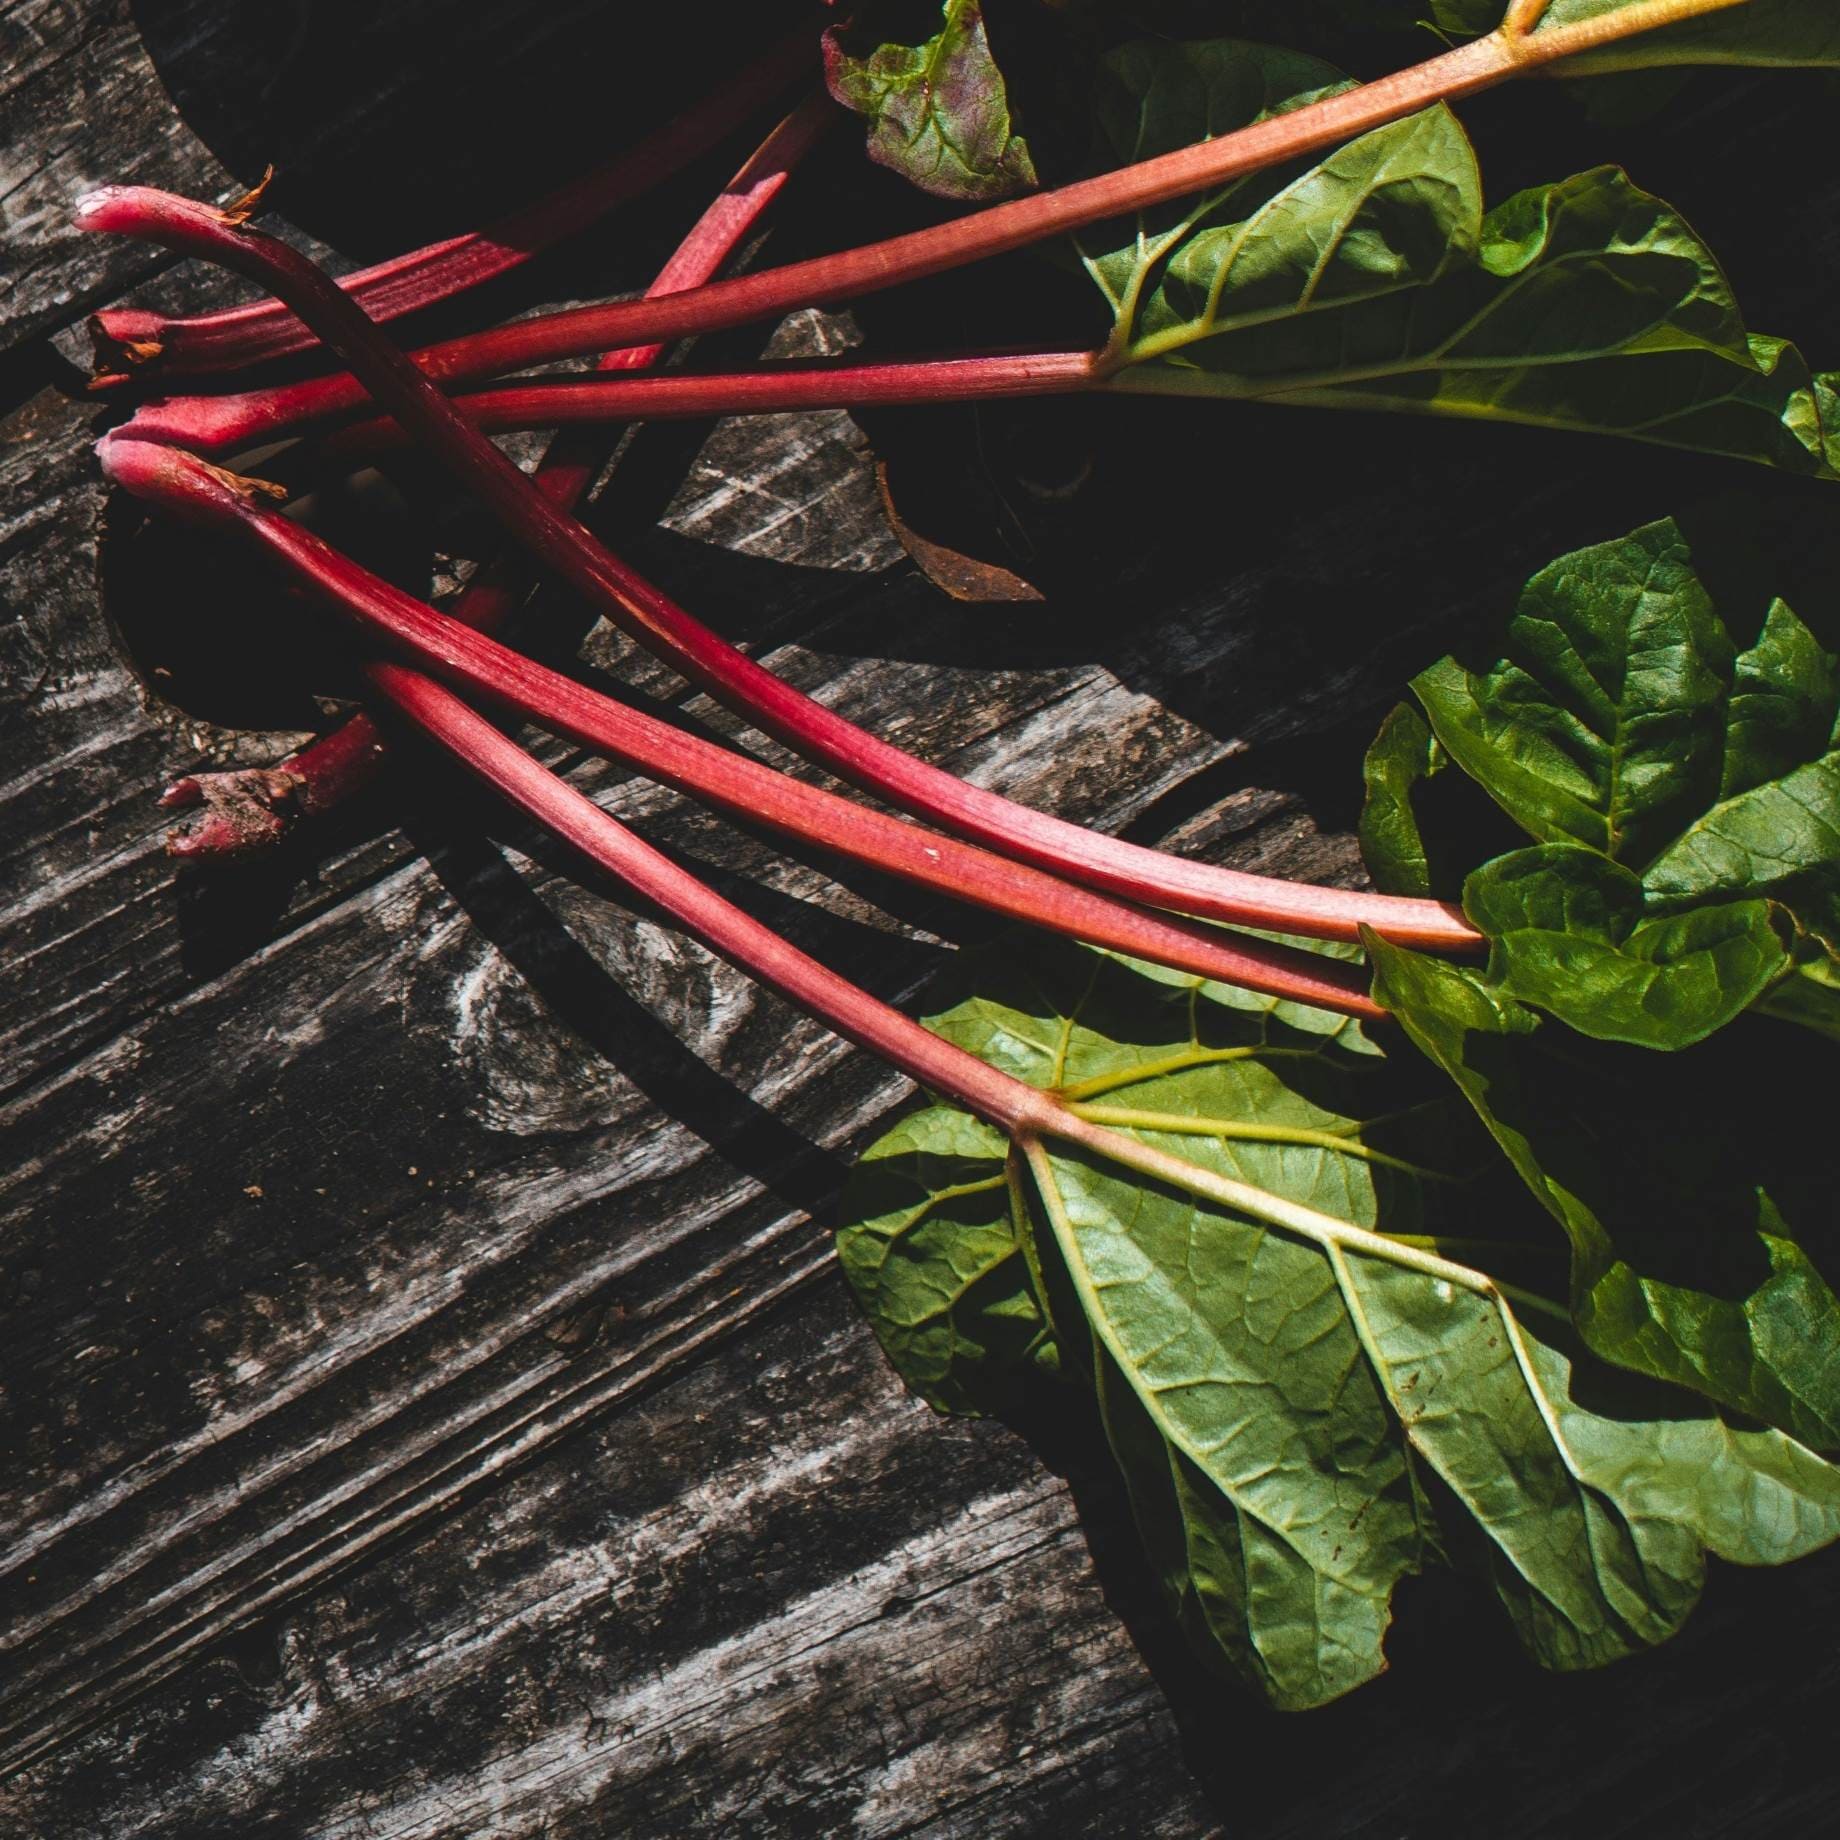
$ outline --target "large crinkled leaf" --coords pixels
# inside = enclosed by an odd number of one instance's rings
[[[833,28],[824,37],[826,80],[835,99],[868,120],[870,156],[932,194],[956,199],[990,201],[1032,188],[1038,180],[1026,141],[1015,130],[1006,82],[991,53],[980,0],[944,0],[938,30],[912,41],[894,36],[876,43],[884,29],[892,34],[911,9],[871,8],[846,31]]]
[[[931,1026],[1036,1084],[1055,1087],[1123,1144],[1173,1156],[1152,1178],[1106,1147],[1017,1146],[938,1107],[905,1122],[871,1152],[838,1241],[848,1274],[888,1353],[918,1391],[951,1409],[1004,1409],[1051,1339],[1063,1380],[1089,1389],[1170,1607],[1198,1650],[1285,1707],[1322,1703],[1379,1672],[1395,1584],[1440,1552],[1427,1481],[1484,1536],[1501,1594],[1530,1650],[1550,1666],[1590,1666],[1659,1640],[1677,1627],[1699,1593],[1706,1549],[1747,1564],[1792,1558],[1840,1533],[1840,1475],[1782,1434],[1728,1422],[1700,1400],[1605,1372],[1568,1347],[1568,1330],[1536,1298],[1519,1310],[1474,1266],[1425,1249],[1445,1221],[1512,1261],[1513,1212],[1451,1177],[1465,1142],[1459,1117],[1349,1024],[1302,1032],[1267,1005],[1077,948],[1034,945],[974,967],[972,990]]]
[[[1518,852],[1479,867],[1463,886],[1466,911],[1496,945],[1490,971],[1505,995],[1537,1004],[1586,1034],[1662,1048],[1684,1047],[1719,1028],[1790,974],[1782,922],[1829,959],[1840,945],[1840,669],[1813,634],[1780,599],[1748,630],[1734,631],[1705,583],[1685,534],[1669,520],[1560,560],[1530,581],[1500,638],[1434,664],[1412,681],[1434,745],[1544,849]],[[1413,795],[1423,776],[1388,727],[1369,770],[1376,873],[1420,891],[1400,850],[1426,860],[1432,846],[1417,826]]]
[[[1832,379],[1814,375],[1792,345],[1748,333],[1717,260],[1676,212],[1609,167],[1520,193],[1485,215],[1474,153],[1457,120],[1441,106],[1371,132],[1313,164],[1252,175],[1188,205],[1084,233],[1080,252],[1115,316],[1109,387],[1128,391],[1263,399],[1309,406],[1406,410],[1617,434],[1835,478],[1840,423]],[[1205,137],[1331,88],[1327,67],[1230,40],[1205,45],[1130,45],[1105,61],[1098,123],[1108,160],[1120,163]]]
[[[848,1225],[839,1234],[840,1256],[892,1359],[913,1388],[940,1409],[964,1413],[999,1409],[1015,1376],[1031,1368],[1051,1375],[1058,1358],[1021,1262],[1016,1193],[1001,1177],[1008,1144],[997,1132],[947,1105],[914,1113],[864,1154],[853,1173]],[[993,974],[934,1025],[967,1050],[1029,1084],[1063,1087],[1097,1101],[1113,1086],[1142,1083],[1145,1042],[1161,1042],[1160,1060],[1174,1070],[1221,1063],[1240,1084],[1254,1083],[1267,1107],[1284,1101],[1254,1063],[1261,1043],[1287,1062],[1329,1056],[1342,1073],[1377,1061],[1378,1051],[1356,1023],[1328,1012],[1095,952],[1056,952],[1044,964],[1055,985],[1052,1000],[1031,988],[1019,1001],[1010,977]],[[1338,1115],[1296,1100],[1287,1126],[1308,1129]],[[1105,1002],[1129,1001],[1132,1018],[1105,1013]],[[1325,1175],[1343,1174],[1339,1160],[1328,1161]],[[1343,956],[1353,948],[1318,947]]]
[[[1840,65],[1840,14],[1828,0],[1746,0],[1745,4],[1638,35],[1566,62],[1566,73],[1596,73],[1695,64],[1792,67]],[[1435,0],[1433,15],[1440,26],[1454,32],[1481,34],[1495,29],[1506,10],[1504,0]],[[1539,30],[1625,11],[1635,0],[1553,0]]]
[[[1464,1093],[1536,1197],[1565,1228],[1573,1248],[1572,1307],[1581,1334],[1595,1352],[1622,1367],[1689,1386],[1825,1450],[1840,1445],[1840,1306],[1825,1276],[1835,1253],[1835,1212],[1825,1144],[1826,1091],[1787,1063],[1772,1032],[1752,1022],[1696,1048],[1664,1058],[1585,1039],[1539,1017],[1475,971],[1371,941],[1378,997]]]
[[[1719,796],[1737,646],[1719,618],[1684,537],[1670,520],[1563,558],[1532,577],[1504,629],[1471,647],[1472,664],[1447,656],[1413,678],[1412,688],[1444,750],[1534,839],[1576,842],[1638,867]]]
[[[1828,1286],[1834,1212],[1821,1162],[1823,1095],[1775,1033],[1743,1014],[1753,1007],[1831,1036],[1840,1017],[1833,960],[1819,941],[1836,840],[1784,789],[1831,782],[1840,692],[1834,661],[1781,600],[1745,613],[1718,605],[1683,531],[1667,521],[1563,559],[1531,580],[1504,629],[1414,679],[1420,711],[1394,712],[1368,766],[1370,865],[1383,886],[1447,895],[1454,847],[1429,815],[1432,773],[1489,800],[1536,844],[1487,859],[1461,883],[1465,911],[1491,941],[1487,971],[1448,966],[1378,947],[1376,993],[1469,1098],[1531,1190],[1566,1228],[1574,1246],[1573,1310],[1589,1345],[1615,1363],[1691,1386],[1826,1447],[1840,1440],[1840,1308]],[[1683,896],[1688,865],[1717,857],[1706,835],[1773,800],[1772,865],[1700,880]],[[1793,955],[1779,936],[1785,914],[1804,930]]]

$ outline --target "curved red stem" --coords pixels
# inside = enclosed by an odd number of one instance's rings
[[[173,834],[167,847],[175,855],[196,860],[238,857],[272,848],[286,836],[297,818],[329,812],[374,781],[388,757],[387,741],[368,713],[362,712],[269,771],[191,776],[169,787],[168,804],[206,806],[205,816]],[[748,234],[838,112],[821,90],[778,124],[700,218],[653,282],[654,294],[695,285],[716,271]],[[579,430],[554,441],[532,476],[536,488],[563,510],[579,505],[606,460],[605,440]],[[454,617],[481,630],[494,630],[510,614],[528,583],[527,567],[506,556],[477,573],[451,608]],[[659,359],[663,346],[621,348],[601,359],[604,371],[638,370]]]
[[[1248,938],[1121,901],[814,787],[589,689],[412,598],[289,520],[259,487],[176,450],[111,435],[98,447],[107,476],[132,493],[208,528],[226,529],[252,541],[285,569],[290,584],[433,673],[582,745],[733,814],[984,909],[1210,978],[1370,1019],[1379,1018],[1360,966]]]
[[[695,106],[592,172],[485,229],[436,243],[344,277],[340,283],[379,322],[425,309],[508,272],[667,179],[707,151],[793,84],[812,66],[812,26],[787,35],[749,67],[707,93]],[[214,313],[180,319],[133,309],[104,309],[90,320],[101,384],[118,384],[149,373],[165,376],[236,369],[311,348],[318,339],[283,303],[273,298]]]

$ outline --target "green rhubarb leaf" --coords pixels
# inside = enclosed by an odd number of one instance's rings
[[[1474,152],[1455,117],[1441,106],[1371,132],[1317,162],[1248,176],[1186,206],[1087,231],[1079,250],[1114,314],[1112,389],[1420,412],[1607,433],[1757,461],[1822,478],[1838,476],[1840,413],[1832,379],[1814,375],[1793,345],[1748,333],[1718,261],[1674,210],[1609,167],[1520,193],[1485,215]],[[1108,164],[1140,158],[1291,106],[1331,87],[1328,68],[1226,40],[1206,45],[1129,45],[1105,62],[1099,123]]]
[[[1759,899],[1700,907],[1659,918],[1648,914],[1642,884],[1632,872],[1607,857],[1572,844],[1550,844],[1499,857],[1475,872],[1464,886],[1464,910],[1491,941],[1488,975],[1503,996],[1541,1007],[1572,1026],[1601,1039],[1666,1050],[1692,1044],[1726,1025],[1764,994],[1788,968],[1788,955],[1774,929],[1769,902]]]
[[[1630,925],[1673,924],[1643,936],[1672,955],[1691,937],[1708,944],[1722,927],[1728,955],[1718,1003],[1701,976],[1708,1007],[1700,1016],[1680,1012],[1676,1042],[1696,1040],[1739,987],[1763,971],[1765,937],[1755,904],[1773,902],[1796,928],[1830,954],[1840,947],[1840,666],[1792,611],[1777,600],[1752,635],[1733,634],[1715,603],[1681,530],[1668,520],[1563,559],[1530,581],[1493,657],[1467,662],[1447,657],[1415,678],[1412,686],[1434,735],[1451,759],[1536,841],[1574,843],[1628,870],[1640,887],[1640,911],[1621,903]],[[1595,986],[1561,1011],[1576,1028],[1632,1040],[1591,1020],[1604,990]],[[1737,910],[1704,935],[1696,930],[1721,908]],[[1740,977],[1734,956],[1761,954]],[[1520,994],[1552,1007],[1528,986]]]
[[[991,1128],[950,1107],[934,1107],[906,1118],[865,1153],[852,1176],[849,1224],[837,1236],[840,1259],[892,1362],[912,1389],[937,1409],[969,1416],[1000,1409],[1011,1396],[1016,1379],[1034,1367],[1052,1376],[1059,1356],[1023,1265],[1023,1244],[1005,1166],[1007,1142]]]
[[[1782,601],[1773,601],[1755,644],[1738,657],[1733,673],[1719,793],[1726,800],[1786,777],[1827,750],[1840,723],[1840,666]]]
[[[1465,204],[1479,189],[1472,151],[1455,118],[1440,107],[1383,128],[1303,171],[1279,168],[1228,181],[1214,190],[1090,229],[1077,239],[1082,259],[1115,316],[1114,351],[1136,364],[1161,350],[1307,310],[1433,279],[1463,254],[1462,239],[1480,215]],[[1233,40],[1128,43],[1101,61],[1096,81],[1096,117],[1104,165],[1131,164],[1280,115],[1349,86],[1342,74],[1316,58]]]
[[[981,0],[943,0],[938,29],[924,36],[898,36],[914,7],[873,7],[847,29],[831,28],[824,40],[827,83],[835,100],[867,119],[869,156],[936,196],[986,202],[1033,188],[1038,182],[1027,144],[1015,129],[1008,89],[989,45]]]
[[[1817,1160],[1823,1135],[1820,1091],[1783,1068],[1779,1042],[1746,1013],[1754,1009],[1832,1036],[1840,1022],[1833,957],[1824,945],[1840,843],[1819,802],[1834,795],[1840,670],[1781,600],[1747,614],[1719,605],[1683,531],[1668,521],[1562,559],[1529,582],[1503,632],[1425,670],[1412,683],[1426,726],[1415,753],[1451,762],[1440,783],[1469,784],[1536,843],[1486,860],[1463,883],[1464,910],[1491,943],[1487,970],[1451,967],[1376,946],[1377,996],[1466,1094],[1532,1192],[1566,1228],[1574,1248],[1572,1302],[1581,1334],[1601,1357],[1691,1387],[1826,1447],[1840,1438],[1840,1388],[1823,1377],[1840,1347],[1840,1311],[1825,1280],[1833,1215]],[[1455,853],[1398,738],[1410,725],[1396,712],[1374,747],[1366,834],[1396,823],[1402,779],[1423,860]],[[1719,843],[1728,833],[1757,841],[1748,858]]]
[[[1447,753],[1530,835],[1542,841],[1569,840],[1638,865],[1718,797],[1736,646],[1719,619],[1682,534],[1668,521],[1564,558],[1531,578],[1499,642],[1475,650],[1500,653],[1473,666],[1448,656],[1414,678],[1412,688]]]
[[[1834,1254],[1831,1185],[1825,1169],[1824,1096],[1784,1066],[1779,1044],[1755,1022],[1683,1053],[1662,1057],[1590,1040],[1541,1018],[1481,973],[1373,941],[1377,996],[1465,1095],[1534,1195],[1563,1226],[1572,1244],[1572,1309],[1579,1331],[1594,1352],[1621,1367],[1684,1385],[1822,1449],[1840,1447],[1840,1304],[1824,1275]]]
[[[1071,946],[1031,944],[973,965],[967,992],[930,1026],[1035,1084],[1054,1087],[1108,1137],[1080,1148],[1016,1145],[939,1107],[907,1121],[870,1153],[838,1239],[846,1270],[881,1341],[911,1385],[950,1409],[1001,1409],[1053,1339],[1061,1378],[1088,1390],[1171,1610],[1201,1655],[1287,1708],[1324,1702],[1380,1672],[1394,1586],[1442,1551],[1426,1481],[1483,1535],[1500,1593],[1528,1649],[1550,1666],[1610,1661],[1671,1634],[1699,1594],[1708,1549],[1741,1563],[1778,1563],[1840,1533],[1840,1475],[1786,1436],[1729,1420],[1699,1398],[1604,1370],[1573,1346],[1563,1312],[1533,1296],[1513,1304],[1483,1270],[1516,1259],[1517,1212],[1475,1191],[1449,1159],[1468,1154],[1460,1107],[1427,1095],[1421,1063],[1382,1053],[1350,1023],[1306,1033],[1257,1000],[1215,1001],[1215,988]]]
[[[1644,872],[1644,885],[1653,904],[1664,910],[1679,910],[1703,903],[1765,895],[1778,902],[1829,954],[1840,950],[1840,741],[1832,741],[1816,758],[1719,803],[1688,827]]]

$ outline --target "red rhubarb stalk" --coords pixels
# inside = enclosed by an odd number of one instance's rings
[[[1366,993],[1364,972],[1353,964],[1222,931],[1121,901],[814,787],[592,690],[434,609],[366,570],[281,513],[276,490],[222,471],[192,455],[113,434],[98,446],[106,475],[126,490],[208,529],[226,530],[253,544],[285,570],[289,584],[433,674],[477,696],[729,813],[982,908],[1209,978],[1373,1020],[1382,1013]]]
[[[373,666],[373,684],[386,699],[473,774],[594,863],[623,882],[724,958],[848,1039],[1003,1129],[1024,1133],[1063,1108],[1056,1100],[991,1067],[864,992],[707,887],[535,760],[450,691],[426,677],[398,665]]]
[[[1437,949],[1478,950],[1481,938],[1453,905],[1288,883],[1173,857],[1048,816],[976,787],[861,730],[780,679],[693,618],[555,507],[304,255],[210,207],[142,187],[100,189],[79,202],[75,217],[82,228],[141,236],[183,253],[217,261],[271,286],[366,381],[375,397],[536,556],[648,648],[769,734],[891,803],[1004,853],[1126,898],[1246,925],[1325,938],[1357,939],[1363,925],[1401,944]]]
[[[992,354],[867,363],[829,362],[776,364],[734,373],[546,379],[461,394],[452,399],[475,427],[487,433],[591,426],[628,421],[779,412],[833,407],[864,408],[1074,393],[1099,386],[1108,375],[1108,361],[1100,351],[1066,351]],[[172,398],[147,404],[124,427],[135,438],[158,441],[217,456],[229,456],[298,426],[271,427],[271,403],[260,393]],[[387,416],[367,419],[325,437],[324,452],[335,457],[370,456],[405,446],[412,438]]]
[[[712,283],[665,299],[617,302],[532,319],[427,347],[414,356],[430,377],[451,385],[634,343],[691,336],[813,306],[838,303],[1052,238],[1322,150],[1440,101],[1455,101],[1575,54],[1747,0],[1639,0],[1610,14],[1536,30],[1523,21],[1401,72],[1222,136],[1079,182],[984,208],[941,224],[826,256]],[[366,386],[358,377],[329,375],[244,400],[239,412],[263,438],[353,411],[363,404]]]
[[[170,853],[188,859],[235,857],[273,847],[287,835],[297,817],[322,815],[371,784],[388,757],[387,743],[369,715],[363,712],[274,768],[188,776],[169,785],[160,801],[168,808],[204,807],[204,815],[169,838]],[[651,285],[653,295],[697,285],[717,270],[742,242],[838,112],[821,90],[777,126],[700,218]],[[604,441],[580,431],[554,441],[533,474],[535,485],[558,507],[569,511],[579,504],[606,460]],[[484,631],[495,630],[512,611],[527,583],[526,572],[509,556],[481,569],[451,608],[455,617]],[[600,360],[604,371],[636,370],[658,361],[664,346],[623,347]]]
[[[714,89],[690,109],[598,169],[483,230],[448,239],[345,277],[340,282],[376,321],[387,321],[427,308],[503,275],[664,181],[711,149],[798,80],[812,62],[811,28],[789,34],[754,64]],[[192,318],[172,318],[136,309],[106,309],[91,318],[99,384],[118,383],[141,374],[176,375],[236,369],[312,347],[318,340],[279,300],[268,300]]]

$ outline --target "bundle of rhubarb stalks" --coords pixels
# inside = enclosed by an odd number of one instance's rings
[[[335,281],[254,223],[260,193],[223,208],[127,186],[83,197],[78,223],[222,265],[268,295],[200,318],[98,315],[98,388],[131,409],[97,449],[119,489],[263,558],[298,597],[356,630],[372,708],[273,768],[179,779],[164,801],[195,813],[172,847],[200,863],[248,854],[349,797],[410,729],[730,962],[919,1084],[930,1097],[864,1153],[845,1201],[839,1255],[876,1334],[908,1385],[945,1412],[1060,1415],[1121,1478],[1170,1610],[1200,1654],[1285,1708],[1323,1703],[1378,1673],[1397,1581],[1437,1560],[1475,1571],[1539,1661],[1570,1669],[1630,1655],[1676,1630],[1701,1591],[1707,1557],[1777,1564],[1840,1534],[1840,1302],[1818,1062],[1840,1037],[1840,661],[1769,580],[1713,582],[1685,528],[1663,521],[1552,563],[1464,651],[1421,670],[1369,752],[1361,838],[1374,892],[1277,882],[1121,841],[999,797],[864,731],[776,677],[612,553],[576,517],[625,422],[1105,390],[1483,418],[1668,444],[1820,479],[1840,478],[1840,394],[1790,343],[1749,331],[1717,258],[1672,206],[1601,166],[1491,202],[1454,103],[1500,83],[1545,76],[1559,125],[1578,85],[1646,70],[1662,97],[1694,66],[1840,66],[1832,0],[1512,0],[1436,0],[1437,54],[1361,84],[1335,63],[1339,33],[1414,49],[1426,0],[1213,9],[1293,41],[1148,35],[1108,1],[944,0],[937,20],[869,2],[796,33],[639,148],[509,220]],[[505,732],[511,715],[755,825],[1017,922],[1016,944],[964,956],[924,1021],[874,1000],[650,847]],[[661,365],[674,343],[983,262],[1041,255],[1110,327],[1090,348],[756,366],[726,375]],[[353,464],[416,446],[515,546],[439,610],[375,575],[290,516],[286,491],[226,464],[299,438]],[[788,107],[641,297],[543,315],[413,348],[398,330],[612,211],[763,114]],[[754,727],[836,776],[826,790],[582,685],[494,637],[523,600],[533,565]],[[916,231],[789,265],[720,276],[817,142],[855,114],[870,157],[961,206]],[[488,437],[562,429],[528,475]],[[585,374],[516,374],[593,357]]]

